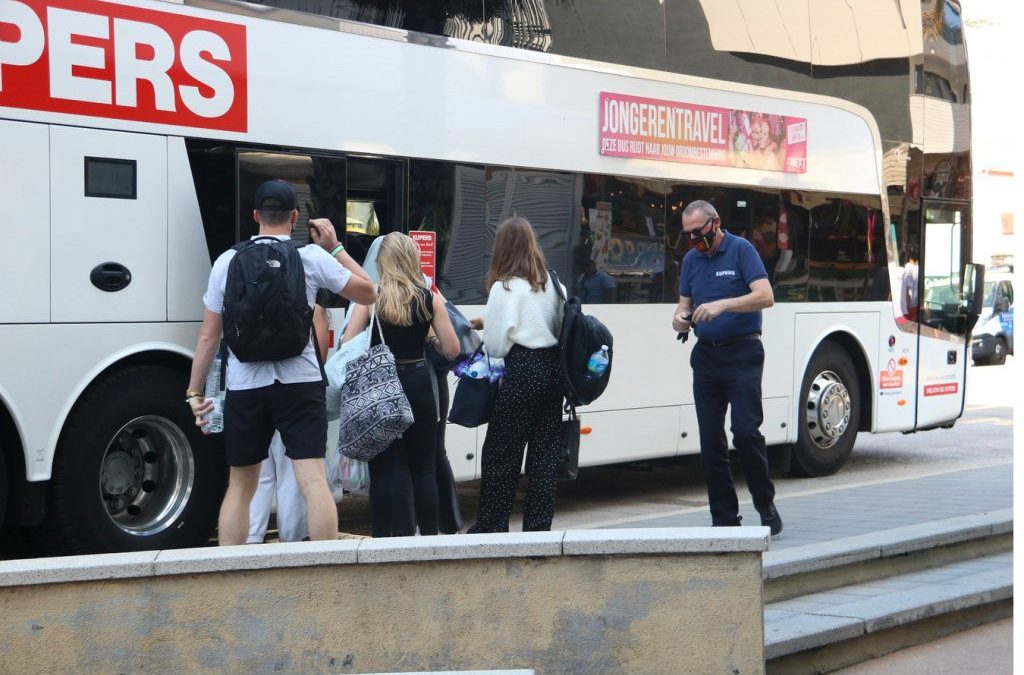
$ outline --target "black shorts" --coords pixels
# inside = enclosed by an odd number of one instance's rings
[[[325,457],[326,452],[327,430],[324,383],[319,382],[284,384],[276,382],[269,386],[245,390],[229,390],[226,394],[224,409],[224,440],[227,465],[239,467],[258,464],[268,457],[269,445],[276,430],[280,432],[287,456],[293,460]]]

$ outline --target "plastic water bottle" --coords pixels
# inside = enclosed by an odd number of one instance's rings
[[[591,377],[598,378],[602,376],[606,371],[609,364],[608,346],[603,344],[599,350],[594,352],[590,357],[587,364],[587,368]]]
[[[483,357],[469,366],[466,371],[466,375],[474,379],[485,379],[488,375],[489,366],[486,360],[488,357]]]
[[[205,434],[221,433],[223,429],[223,403],[224,397],[223,392],[220,388],[220,377],[222,366],[222,359],[219,353],[215,358],[207,377],[205,390],[207,401],[212,401],[214,407],[212,411],[206,414],[203,419],[208,422],[202,429]]]

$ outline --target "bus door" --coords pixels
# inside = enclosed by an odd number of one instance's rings
[[[918,284],[919,305],[918,310],[919,332],[916,429],[925,429],[953,421],[961,415],[964,399],[965,367],[968,357],[966,336],[969,326],[964,299],[961,292],[964,267],[970,248],[967,205],[925,201],[924,206],[924,222]]]
[[[162,136],[55,126],[50,126],[50,199],[52,287],[51,292],[52,322],[134,322],[167,320],[167,138]]]

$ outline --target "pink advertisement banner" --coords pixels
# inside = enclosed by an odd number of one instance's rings
[[[807,120],[802,118],[742,110],[736,110],[602,92],[600,96],[600,155],[746,168],[804,174],[807,169]]]

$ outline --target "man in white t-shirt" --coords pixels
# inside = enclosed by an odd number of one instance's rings
[[[219,545],[244,544],[249,528],[249,505],[259,480],[260,467],[275,431],[280,433],[307,508],[310,540],[335,539],[338,531],[337,512],[324,469],[327,424],[321,371],[311,339],[299,356],[277,361],[240,361],[229,350],[224,411],[224,440],[226,460],[230,468],[229,484],[221,508],[218,524]],[[332,224],[326,219],[310,220],[310,231],[315,244],[298,249],[304,271],[307,302],[312,309],[317,290],[323,288],[363,305],[375,301],[375,287],[363,270],[340,246]],[[186,398],[201,428],[207,423],[201,418],[212,410],[212,404],[206,402],[202,388],[222,337],[222,312],[229,264],[237,252],[231,248],[215,260],[204,299],[205,308]],[[253,217],[259,225],[259,236],[288,240],[298,217],[296,193],[289,183],[275,179],[262,184],[256,193]]]

